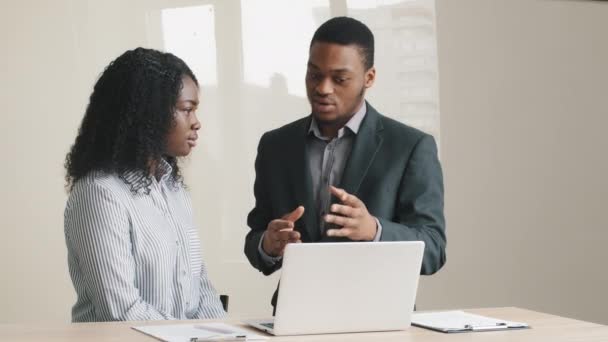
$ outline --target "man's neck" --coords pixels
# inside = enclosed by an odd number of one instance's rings
[[[323,136],[332,139],[337,138],[339,130],[343,128],[360,109],[361,111],[361,107],[365,105],[365,100],[362,100],[359,106],[351,113],[346,117],[340,119],[335,122],[329,123],[317,123],[320,131]]]
[[[336,138],[340,129],[343,128],[353,115],[350,116],[339,121],[334,122],[330,123],[318,123],[318,126],[321,133],[323,137],[326,137],[332,139]]]

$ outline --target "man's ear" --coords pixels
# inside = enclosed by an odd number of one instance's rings
[[[365,88],[370,88],[373,84],[375,80],[376,75],[376,71],[375,67],[372,67],[366,71],[365,76]]]

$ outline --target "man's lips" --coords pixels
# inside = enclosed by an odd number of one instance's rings
[[[313,98],[313,103],[315,103],[321,105],[335,105],[335,102],[327,99],[323,99]]]
[[[318,100],[313,100],[313,107],[319,112],[327,112],[333,110],[335,106],[335,103],[331,102],[332,101]]]

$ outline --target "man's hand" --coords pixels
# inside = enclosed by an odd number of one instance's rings
[[[265,232],[262,247],[265,253],[273,257],[282,256],[285,250],[285,246],[289,243],[300,243],[300,233],[294,230],[295,225],[294,224],[297,220],[301,218],[305,210],[303,206],[300,206],[291,212],[285,215],[280,219],[273,220],[269,223]]]
[[[332,223],[342,227],[341,229],[331,229],[327,230],[327,236],[334,237],[345,237],[357,241],[373,241],[377,232],[377,221],[368,211],[364,203],[354,195],[348,193],[344,190],[331,186],[329,191],[340,200],[344,204],[333,204],[330,209],[332,214],[325,215],[324,222]]]

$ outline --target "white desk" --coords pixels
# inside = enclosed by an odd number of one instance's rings
[[[589,342],[608,342],[608,326],[570,319],[552,315],[516,308],[490,308],[486,309],[473,309],[464,311],[515,321],[521,321],[530,324],[533,328],[523,330],[446,334],[413,327],[405,331],[393,332],[295,336],[287,337],[271,337],[268,341],[320,341],[381,341],[407,342],[416,341],[441,342],[481,341],[556,342],[566,341]],[[22,342],[57,341],[105,342],[116,341],[152,342],[157,340],[129,328],[134,325],[153,324],[176,324],[180,321],[157,322],[148,323],[132,322],[88,323],[54,325],[46,324],[25,325],[9,324],[0,325],[0,341]],[[229,320],[225,323],[242,324]],[[187,321],[182,323],[191,323],[194,321]]]

